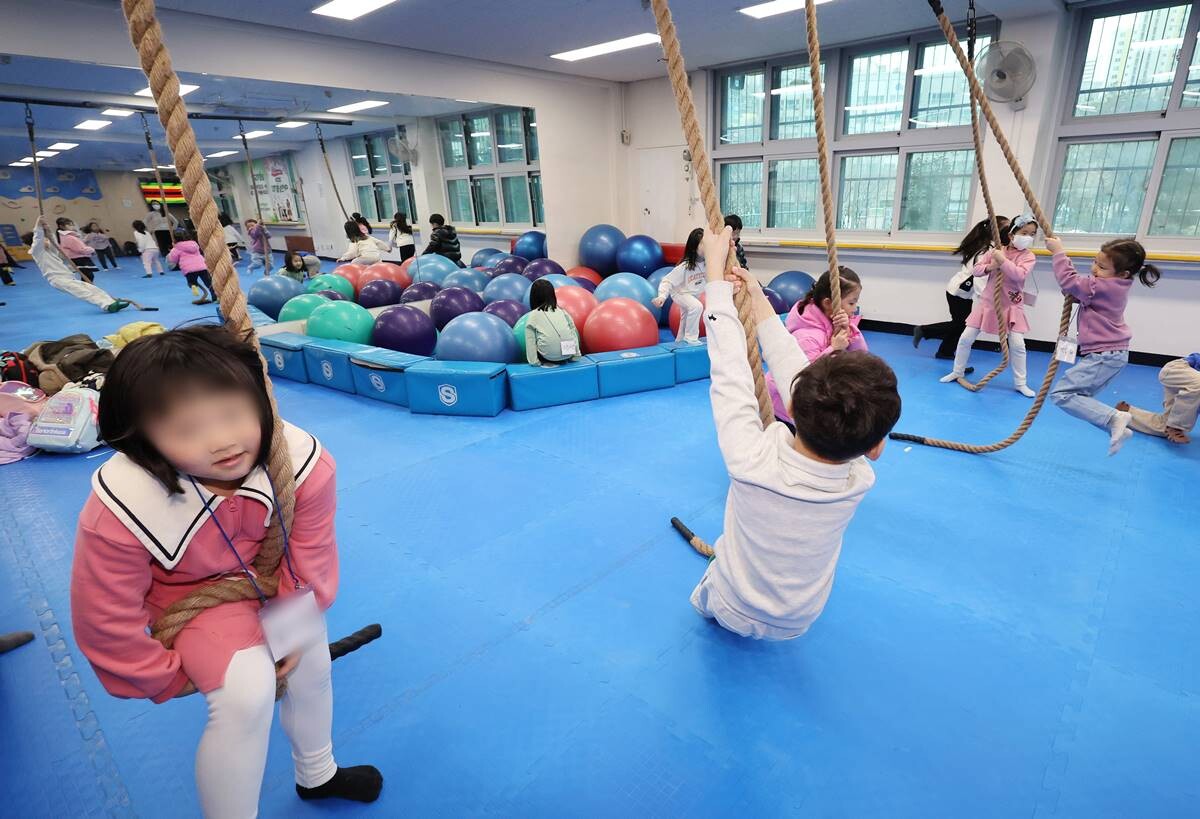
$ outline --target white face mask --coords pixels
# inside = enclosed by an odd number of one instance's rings
[[[1021,250],[1026,250],[1032,247],[1034,243],[1034,237],[1029,235],[1021,234],[1012,238],[1012,244],[1017,248]]]

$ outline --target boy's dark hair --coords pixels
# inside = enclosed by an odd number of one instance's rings
[[[253,396],[258,407],[262,434],[256,466],[268,463],[274,422],[260,356],[251,343],[221,325],[205,323],[137,339],[124,348],[108,372],[99,402],[98,422],[101,438],[151,474],[172,494],[182,493],[177,471],[157,450],[144,433],[144,419],[165,411],[182,384],[202,384],[217,390],[245,391]]]
[[[820,277],[804,298],[798,304],[797,311],[802,313],[809,304],[814,303],[820,308],[824,300],[831,297],[832,286],[829,272],[825,271]],[[842,293],[846,294],[855,290],[861,290],[862,286],[861,281],[857,273],[848,267],[839,265],[839,278],[842,284]]]
[[[1141,283],[1148,287],[1153,287],[1161,277],[1161,272],[1155,265],[1146,263],[1146,252],[1141,243],[1132,238],[1110,240],[1099,249],[1109,257],[1118,273],[1126,274],[1124,278],[1132,278],[1136,275]]]
[[[892,429],[900,417],[901,405],[895,373],[880,357],[863,351],[847,351],[829,354],[816,360],[798,374],[792,385],[791,407],[798,438],[815,454],[830,461],[843,462],[862,456],[878,444]]]
[[[34,238],[34,232],[26,232],[21,235],[21,241],[27,246],[32,247]]]
[[[986,218],[975,225],[966,235],[951,254],[960,257],[963,264],[968,264],[982,252],[990,247],[993,239],[991,228],[990,219]],[[1004,230],[1011,222],[1008,217],[998,216],[997,220],[1002,236],[1005,235]]]
[[[231,217],[225,212],[221,212],[218,217],[219,223],[223,227],[231,226],[233,223]]]
[[[531,310],[539,310],[548,311],[557,309],[557,299],[555,289],[552,283],[543,278],[534,281],[530,290],[530,302]]]
[[[344,229],[347,239],[351,241],[358,241],[364,238],[360,228],[360,223],[353,219],[349,219],[344,224]]]
[[[146,226],[142,220],[134,220],[132,223],[132,227],[136,232],[141,233],[147,233],[147,229]]]
[[[697,228],[689,233],[685,246],[683,257],[683,262],[688,270],[694,270],[700,261],[699,247],[704,235],[704,228]]]
[[[731,228],[735,231],[739,231],[743,229],[743,223],[740,216],[731,214],[726,216],[724,220],[724,225]]]
[[[429,220],[430,224],[435,226],[440,227],[445,225],[445,220],[444,216],[438,213],[430,214]]]

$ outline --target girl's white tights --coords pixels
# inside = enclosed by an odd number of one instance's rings
[[[146,275],[151,275],[156,267],[160,273],[164,272],[164,267],[160,251],[156,250],[146,250],[142,252],[141,257]]]
[[[1034,393],[1027,388],[1027,353],[1024,335],[1010,330],[1008,334],[1010,358],[1014,389],[1031,397]],[[981,333],[981,329],[968,326],[964,331],[959,341],[955,354],[953,371],[941,379],[944,382],[954,381],[964,376],[973,344]]]
[[[203,814],[212,819],[251,819],[256,817],[273,716],[275,691],[275,666],[267,647],[261,645],[236,652],[229,664],[223,686],[207,694],[209,717],[196,755],[196,778]],[[288,686],[280,708],[281,725],[291,742],[297,784],[315,788],[331,779],[337,770],[332,751],[332,694],[328,645],[324,638],[305,653],[288,679]]]
[[[696,342],[699,340],[699,333],[700,323],[703,306],[699,299],[689,294],[678,294],[673,297],[674,302],[680,306],[681,315],[676,341]]]

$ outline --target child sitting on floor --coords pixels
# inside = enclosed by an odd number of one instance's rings
[[[698,612],[737,634],[758,639],[790,639],[804,634],[821,612],[830,594],[843,534],[861,500],[875,481],[869,461],[881,456],[887,435],[899,418],[901,406],[895,374],[880,358],[862,351],[829,354],[811,363],[780,322],[755,277],[736,267],[733,282],[722,280],[732,234],[728,227],[720,234],[706,233],[704,244],[708,277],[705,314],[711,371],[711,398],[719,445],[731,478],[725,513],[725,530],[715,545],[715,555],[690,600]],[[746,355],[746,337],[734,303],[735,289],[749,288],[762,356],[779,383],[787,387],[798,431],[794,437],[783,423],[761,426],[752,373]]]
[[[1131,414],[1129,426],[1136,431],[1165,438],[1172,443],[1182,445],[1192,442],[1187,433],[1193,429],[1200,414],[1200,351],[1186,357],[1168,362],[1160,371],[1159,380],[1163,387],[1163,411],[1155,414],[1122,401],[1115,406],[1117,410]]]

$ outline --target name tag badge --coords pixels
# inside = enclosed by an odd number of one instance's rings
[[[1055,359],[1060,362],[1068,364],[1072,364],[1076,362],[1078,351],[1078,344],[1075,339],[1063,336],[1058,339],[1055,352]]]
[[[576,339],[560,340],[561,355],[569,357],[573,357],[579,354],[578,343]]]
[[[1024,305],[1030,307],[1034,307],[1037,302],[1038,295],[1036,292],[1024,291],[1022,294],[1022,300]]]
[[[277,662],[292,654],[306,649],[323,638],[325,631],[324,619],[312,590],[307,589],[280,600],[272,600],[259,611],[260,624],[268,647],[273,657]]]

